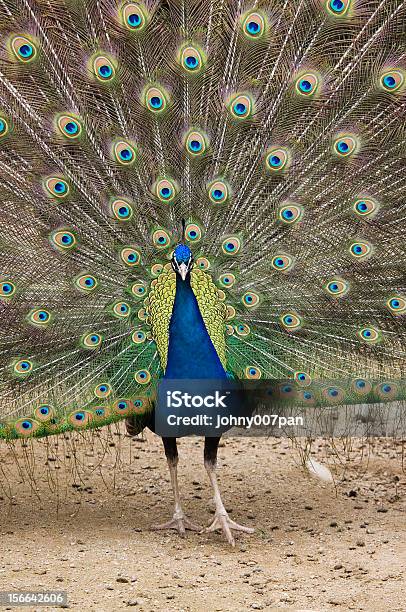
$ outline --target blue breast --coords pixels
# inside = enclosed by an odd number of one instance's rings
[[[164,378],[169,379],[218,379],[227,377],[223,367],[207,331],[195,296],[191,287],[189,274],[184,281],[177,275],[175,300],[169,327],[169,341],[167,366]]]

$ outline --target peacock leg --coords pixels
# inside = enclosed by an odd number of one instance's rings
[[[223,504],[217,480],[216,471],[217,451],[220,438],[205,438],[204,457],[204,464],[214,491],[214,499],[216,508],[214,518],[211,524],[202,531],[209,533],[221,529],[230,545],[235,547],[235,541],[232,532],[232,530],[248,533],[254,533],[254,529],[240,525],[230,518]]]
[[[176,438],[163,438],[163,442],[168,465],[170,473],[171,482],[175,504],[173,518],[165,523],[157,525],[153,525],[151,529],[155,530],[176,529],[181,536],[185,535],[186,530],[201,531],[201,527],[191,522],[185,515],[182,508],[180,498],[177,475],[178,456]]]

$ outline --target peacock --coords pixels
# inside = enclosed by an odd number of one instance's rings
[[[79,431],[95,431],[123,419],[131,435],[153,427],[157,384],[164,379],[224,379],[284,381],[279,394],[294,392],[294,402],[306,406],[354,405],[398,401],[404,399],[405,337],[405,102],[406,80],[404,38],[406,7],[405,0],[123,0],[2,0],[0,4],[0,317],[0,437],[5,443]],[[205,438],[204,462],[214,493],[216,513],[208,531],[222,530],[229,544],[234,544],[233,531],[254,531],[231,520],[223,504],[216,474],[216,460],[220,437]],[[175,502],[173,518],[158,528],[199,530],[184,514],[177,481],[177,439],[163,437]]]

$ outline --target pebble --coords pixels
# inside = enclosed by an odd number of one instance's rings
[[[130,580],[128,578],[124,577],[118,577],[116,580],[116,582],[120,583],[124,583],[126,584],[130,582]]]

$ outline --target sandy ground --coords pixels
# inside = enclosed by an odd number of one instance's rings
[[[220,450],[219,474],[226,507],[233,519],[257,529],[254,535],[237,534],[235,550],[227,546],[221,534],[188,534],[183,540],[174,532],[150,532],[149,524],[166,520],[172,512],[172,495],[160,440],[150,433],[140,440],[115,433],[93,448],[80,439],[72,450],[69,441],[58,441],[58,460],[55,455],[55,442],[35,443],[35,483],[26,478],[33,465],[23,458],[28,449],[19,447],[14,457],[4,446],[0,447],[1,476],[0,503],[0,590],[67,590],[70,609],[108,611],[131,607],[145,611],[234,611],[282,609],[299,611],[349,610],[406,611],[406,506],[405,502],[406,476],[402,468],[402,445],[381,441],[368,451],[368,460],[355,449],[353,462],[343,475],[340,465],[333,470],[342,477],[336,488],[305,477],[287,440],[241,438],[227,439]],[[185,510],[191,519],[205,526],[214,514],[211,493],[203,466],[201,440],[183,439],[180,444],[180,483]],[[325,461],[324,443],[315,444],[315,456]]]

